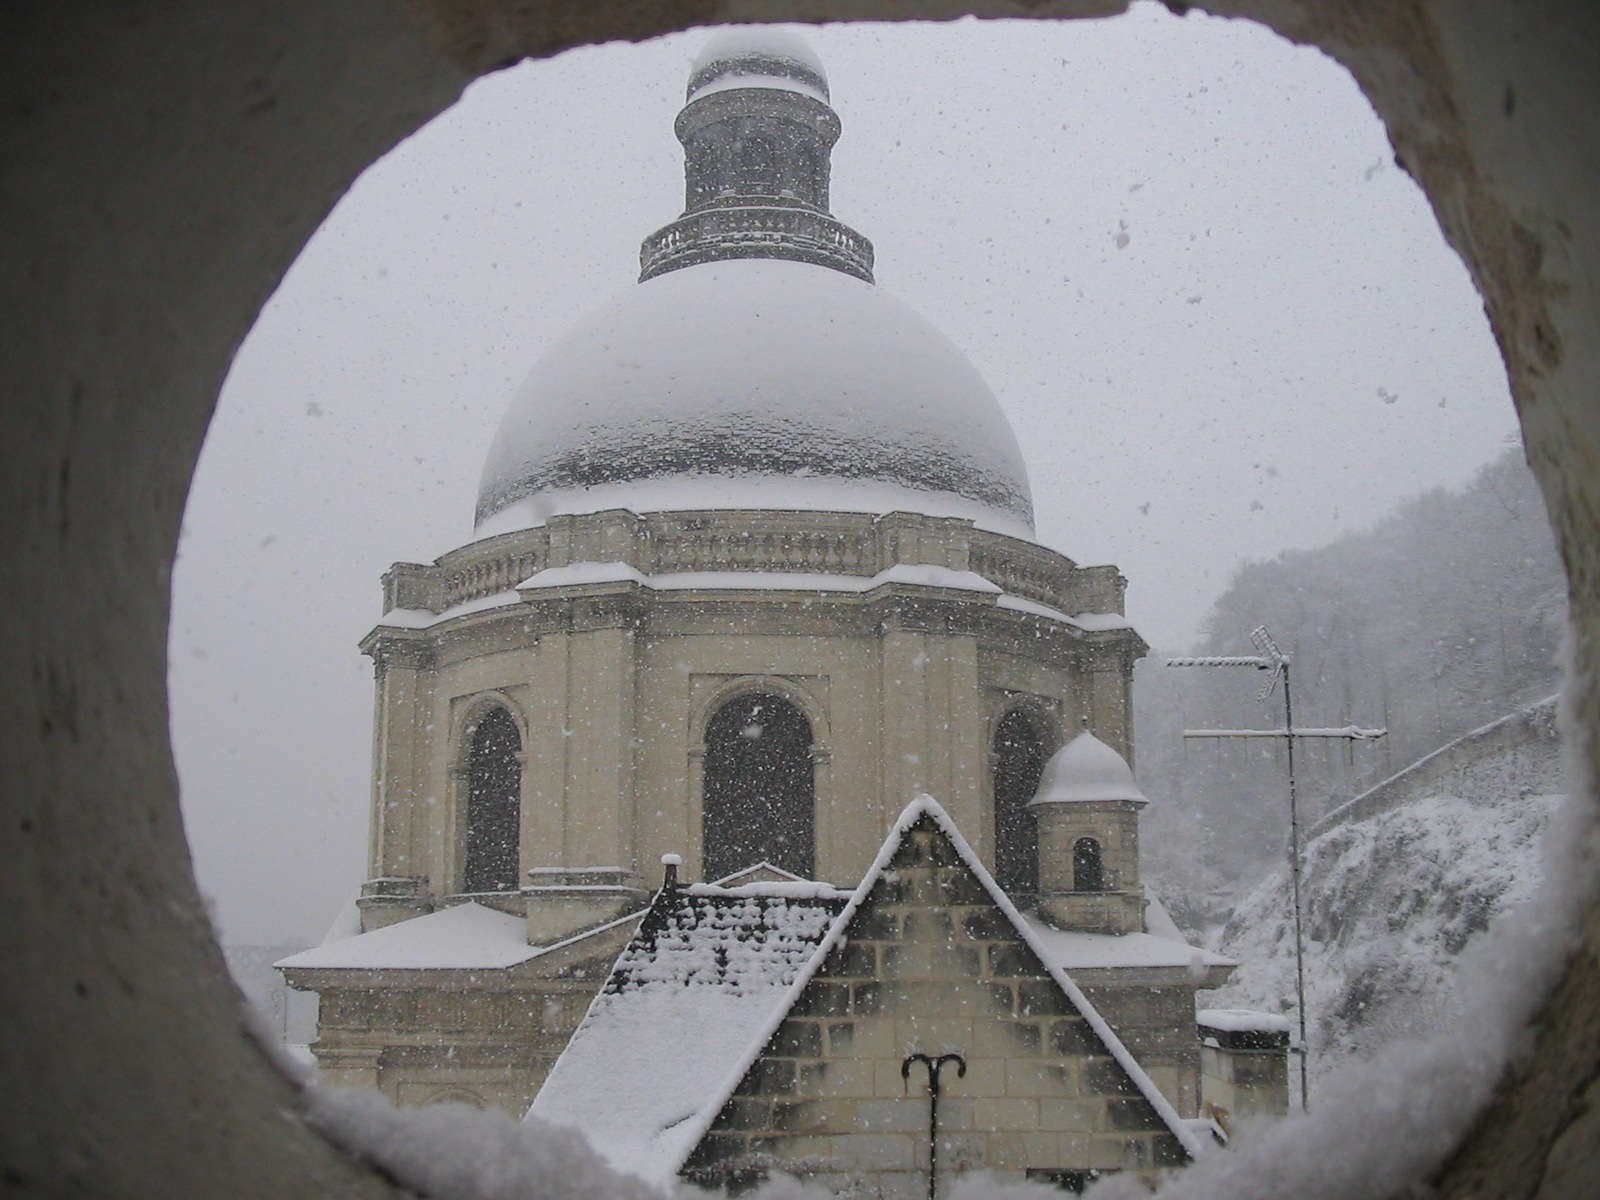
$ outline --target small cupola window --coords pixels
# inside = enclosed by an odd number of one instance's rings
[[[1098,892],[1106,890],[1101,844],[1093,838],[1084,837],[1075,840],[1073,854],[1073,868],[1074,890],[1081,892]]]

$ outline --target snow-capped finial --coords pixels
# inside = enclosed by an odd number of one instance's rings
[[[674,852],[661,855],[660,861],[664,868],[664,874],[662,890],[671,892],[678,887],[678,870],[682,864],[682,857]]]
[[[1037,791],[1029,806],[1104,801],[1130,801],[1144,803],[1148,800],[1136,784],[1132,771],[1119,753],[1088,731],[1085,717],[1085,729],[1052,757],[1046,765]]]
[[[828,101],[828,86],[823,64],[811,46],[799,36],[784,29],[758,25],[725,29],[710,37],[693,61],[687,92],[688,100],[712,90],[734,87],[762,87],[792,90],[812,95],[824,102]]]

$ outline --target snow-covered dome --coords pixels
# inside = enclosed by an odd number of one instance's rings
[[[688,99],[728,87],[776,87],[805,92],[826,102],[829,98],[826,74],[821,59],[807,42],[789,31],[767,26],[750,26],[726,29],[712,36],[692,61],[687,92]]]
[[[1039,787],[1030,805],[1121,800],[1143,802],[1147,799],[1137,785],[1130,767],[1117,751],[1085,730],[1055,754],[1045,766]]]
[[[540,524],[552,514],[626,507],[637,511],[748,508],[883,512],[901,510],[974,519],[986,527],[1031,539],[1032,509],[1027,477],[1014,434],[990,389],[958,349],[928,321],[872,284],[811,263],[755,258],[706,263],[649,278],[582,322],[551,349],[513,400],[490,450],[479,491],[479,536]]]

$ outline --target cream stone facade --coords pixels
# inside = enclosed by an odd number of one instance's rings
[[[1082,1071],[1040,1049],[1048,1029],[1033,1021],[982,1069],[1011,1082],[983,1093],[986,1113],[1013,1113],[973,1162],[1004,1170],[1162,1166],[1171,1121],[1197,1117],[1202,1100],[1195,989],[1224,981],[1233,964],[1185,945],[1140,881],[1130,697],[1133,665],[1147,647],[1123,615],[1124,578],[1111,566],[1084,567],[1034,541],[1026,469],[1002,410],[969,363],[930,325],[873,287],[871,244],[827,213],[827,151],[839,134],[820,64],[792,38],[727,34],[696,62],[678,132],[687,153],[686,215],[645,241],[640,284],[556,345],[510,406],[483,471],[476,540],[427,564],[399,563],[384,576],[384,617],[361,644],[377,671],[370,874],[358,902],[361,934],[284,960],[286,978],[323,998],[316,1057],[328,1081],[377,1087],[403,1105],[453,1100],[523,1112],[537,1097],[621,953],[633,953],[661,861],[689,881],[854,888],[909,803],[930,795],[973,870],[1024,912],[1045,953],[1169,1114],[1130,1140],[1100,1102],[1080,1129]],[[865,966],[859,930],[847,955],[856,984],[901,979],[894,1019],[918,1030],[995,991],[998,950],[916,940]],[[1034,1153],[1041,1138],[1076,1138],[1094,1153]],[[878,1092],[852,1094],[850,1111],[871,1125]],[[891,1136],[838,1128],[827,1135],[854,1146]],[[881,1041],[905,1040],[892,1022],[861,1025]],[[834,1080],[878,1068],[839,1062]],[[943,908],[912,922],[951,923]],[[1023,1076],[1057,1082],[1030,1093]]]
[[[994,814],[992,751],[998,722],[1014,710],[1034,722],[1048,753],[1085,722],[1127,753],[1131,667],[1146,647],[1120,615],[1124,582],[1113,568],[1083,568],[1037,545],[976,529],[968,521],[917,516],[775,512],[648,514],[612,512],[554,519],[549,526],[474,544],[427,567],[401,564],[385,580],[390,617],[362,643],[377,665],[378,712],[372,878],[362,899],[363,928],[373,929],[464,893],[468,759],[474,723],[493,707],[511,713],[521,737],[519,885],[491,902],[529,916],[531,941],[543,946],[643,903],[646,869],[664,853],[683,853],[689,874],[701,875],[706,725],[736,695],[773,694],[798,707],[811,727],[817,879],[858,879],[892,816],[918,793],[938,794],[992,862]]]
[[[784,1172],[842,1195],[912,1200],[961,1173],[984,1170],[998,1183],[1047,1182],[1075,1191],[1105,1172],[1155,1175],[1203,1153],[1212,1130],[1184,1120],[1179,1106],[1075,979],[1075,967],[1101,935],[1055,931],[1012,905],[941,807],[925,796],[902,811],[862,881],[851,892],[757,883],[728,888],[667,882],[532,1110],[536,1118],[582,1128],[617,1167],[663,1184],[678,1174],[707,1187],[739,1187]],[[619,1111],[614,1098],[630,1089],[640,1046],[657,1044],[668,1025],[678,1032],[646,1094]],[[692,1029],[694,1015],[717,1013],[717,1029]],[[935,1112],[928,1092],[936,1071],[941,1098]]]

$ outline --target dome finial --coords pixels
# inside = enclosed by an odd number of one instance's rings
[[[821,59],[807,42],[797,35],[781,28],[759,25],[726,28],[710,37],[692,62],[686,99],[691,100],[710,90],[729,87],[764,87],[792,90],[814,95],[825,103],[829,98],[827,78]]]

